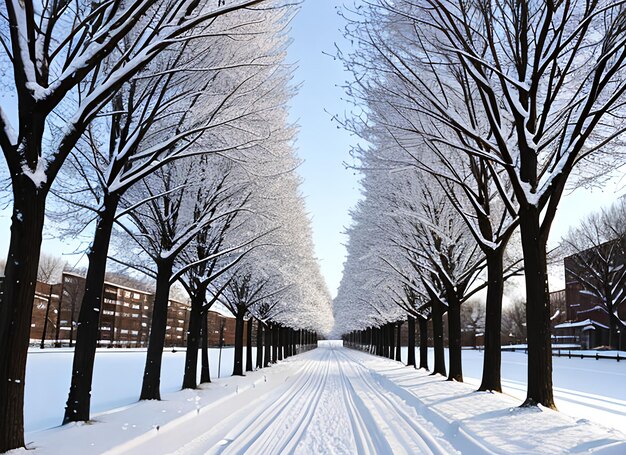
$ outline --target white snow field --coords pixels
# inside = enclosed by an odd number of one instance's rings
[[[544,454],[565,453],[626,454],[626,436],[616,430],[549,410],[519,408],[519,400],[507,394],[476,393],[473,385],[449,382],[440,376],[432,376],[394,361],[380,358],[332,344],[326,344],[318,349],[293,357],[270,368],[254,372],[245,377],[224,378],[194,391],[182,391],[164,395],[164,401],[137,403],[117,411],[99,415],[93,423],[56,428],[31,434],[29,446],[34,454],[229,454],[408,454]]]
[[[73,354],[73,349],[30,349],[27,365],[25,400],[25,428],[27,439],[31,432],[60,425],[62,419],[70,385]],[[136,402],[141,390],[141,383],[146,356],[146,349],[97,349],[92,390],[91,410],[94,414],[107,411]],[[180,390],[184,368],[185,349],[169,349],[164,352],[163,357],[161,383],[161,391],[166,393]],[[220,373],[221,377],[229,377],[233,372],[234,348],[223,348],[222,353]],[[220,358],[219,349],[209,349],[209,360],[212,379],[217,377]],[[257,354],[254,347],[253,355]]]
[[[553,357],[553,379],[555,400],[558,410],[578,419],[585,419],[626,432],[626,360],[620,362],[604,359]],[[522,352],[502,352],[502,378],[503,392],[522,400],[526,397],[527,365],[527,355]],[[463,350],[463,369],[465,382],[478,387],[482,376],[483,352],[475,350]],[[434,364],[434,351],[429,349],[429,366]],[[402,357],[406,363],[407,351],[405,347]],[[416,350],[416,358],[419,359],[419,352]]]

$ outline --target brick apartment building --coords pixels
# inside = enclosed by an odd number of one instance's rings
[[[51,285],[37,282],[31,325],[31,344],[42,345],[57,346],[72,346],[76,337],[76,329],[85,283],[83,276],[65,272],[60,283]],[[147,347],[152,315],[153,293],[124,286],[109,282],[105,282],[100,320],[99,347]],[[170,347],[185,347],[189,318],[190,308],[187,303],[170,300],[169,304],[165,346]],[[224,312],[209,311],[207,315],[209,326],[209,346],[219,346],[221,333],[225,347],[234,344],[235,321]]]
[[[566,286],[564,291],[566,304],[565,313],[565,320],[553,327],[554,336],[558,339],[579,346],[583,349],[605,346],[609,345],[609,316],[606,307],[600,299],[592,293],[587,291],[583,285],[571,271],[576,267],[575,256],[569,256],[564,259]],[[618,319],[626,322],[626,305],[617,306]],[[621,349],[626,349],[626,333],[621,333],[614,345],[621,344]],[[626,331],[626,325],[617,323],[617,327],[620,332]]]

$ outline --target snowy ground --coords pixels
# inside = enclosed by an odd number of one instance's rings
[[[28,437],[31,432],[59,425],[62,420],[70,384],[73,351],[69,349],[30,349],[27,364],[25,399],[25,428]],[[146,355],[146,349],[98,349],[96,357],[92,395],[92,412],[99,413],[136,402],[139,396]],[[161,382],[161,391],[166,393],[180,390],[184,368],[185,350],[170,350],[164,351]],[[233,348],[223,348],[220,373],[223,378],[232,375],[234,353]],[[212,377],[217,377],[219,364],[219,349],[210,349],[210,367]],[[253,355],[257,351],[253,347]]]
[[[64,427],[30,434],[35,454],[146,453],[156,454],[255,453],[351,454],[358,453],[394,454],[403,453],[522,453],[526,454],[581,453],[626,454],[626,436],[614,430],[548,410],[516,408],[520,401],[508,395],[473,392],[474,386],[449,382],[391,361],[335,346],[327,346],[290,359],[271,368],[252,373],[245,377],[222,379],[197,391],[183,391],[166,395],[164,401],[138,403],[120,411],[100,415],[95,422],[88,425]]]
[[[582,418],[621,430],[626,432],[626,361],[585,359],[560,357],[553,357],[553,381],[556,404],[560,411],[576,418]],[[502,352],[502,365],[503,391],[521,400],[526,397],[527,355],[522,352]],[[482,376],[483,352],[474,350],[463,350],[464,381],[477,387]],[[429,365],[434,365],[433,351],[429,350]],[[403,358],[406,362],[406,349],[403,349]]]

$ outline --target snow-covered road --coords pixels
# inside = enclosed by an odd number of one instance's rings
[[[253,400],[246,398],[228,401],[228,415],[220,412],[158,436],[128,451],[135,453],[174,453],[178,454],[231,453],[275,454],[291,453],[312,454],[328,453],[339,454],[371,453],[384,454],[414,453],[433,454],[449,454],[455,451],[447,440],[434,436],[440,432],[401,398],[381,387],[371,370],[357,362],[358,353],[337,347],[319,348],[306,355],[296,374],[288,376],[281,386],[275,387]],[[258,386],[255,394],[261,392],[264,387]],[[182,447],[179,441],[187,441]]]
[[[224,378],[194,390],[185,390],[164,395],[164,400],[141,402],[98,415],[87,425],[71,425],[33,433],[28,445],[34,455],[147,454],[380,454],[528,454],[585,453],[609,455],[626,453],[626,436],[618,430],[550,410],[534,408],[519,408],[520,399],[507,394],[478,393],[474,385],[450,382],[443,377],[405,366],[398,362],[330,344],[243,376]],[[603,406],[611,406],[610,399],[595,397]]]

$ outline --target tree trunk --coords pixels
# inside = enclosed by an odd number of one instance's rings
[[[251,316],[246,323],[246,337],[247,335],[246,344],[246,371],[254,371],[252,348],[253,319]]]
[[[0,305],[0,452],[24,446],[23,414],[25,373],[35,289],[42,237],[47,190],[36,188],[31,180],[22,174],[12,178],[14,197],[11,230],[11,237],[5,271],[2,301]]]
[[[198,351],[200,346],[202,309],[205,298],[205,294],[204,289],[195,291],[191,297],[191,308],[189,316],[189,320],[187,336],[187,344],[185,361],[184,374],[182,389],[197,389],[197,375]]]
[[[263,367],[268,367],[272,361],[272,325],[268,322],[264,328],[265,336],[264,356],[264,360]]]
[[[201,374],[200,383],[210,383],[211,381],[210,377],[209,354],[208,350],[209,348],[208,343],[209,335],[208,312],[204,312],[202,318],[202,357]]]
[[[502,251],[497,250],[492,253],[487,255],[487,265],[488,283],[486,303],[484,342],[484,360],[481,384],[478,391],[489,391],[502,392],[501,381],[501,335],[502,301],[504,281],[503,278],[503,264]]]
[[[244,314],[242,311],[238,311],[235,320],[235,340],[234,359],[233,376],[243,376],[243,347],[244,325]]]
[[[418,320],[420,335],[420,359],[419,368],[422,369],[429,370],[428,363],[428,320],[422,317],[419,317]]]
[[[276,363],[278,361],[279,339],[279,328],[278,324],[274,323],[273,325],[272,323],[272,363]]]
[[[448,304],[448,325],[449,347],[449,369],[448,380],[452,381],[463,382],[462,363],[461,327],[461,316],[460,311],[461,303],[454,297],[449,299]]]
[[[52,300],[52,295],[53,285],[48,283],[49,287],[48,298],[48,302],[46,306],[46,310],[45,315],[42,335],[40,347],[40,349],[44,349],[45,347],[45,343],[48,325],[50,308]]]
[[[277,359],[278,361],[282,361],[284,357],[285,334],[285,328],[281,326],[281,327],[278,328],[277,340],[278,338],[278,355]]]
[[[415,350],[416,345],[415,340],[415,319],[412,315],[408,315],[408,347],[407,366],[411,366],[416,367]]]
[[[444,376],[446,375],[445,357],[444,348],[443,312],[441,303],[433,299],[432,308],[432,315],[433,339],[434,351],[435,357],[433,374],[440,374]]]
[[[290,328],[286,327],[283,330],[284,355],[284,359],[286,359],[291,356],[291,347],[290,332]]]
[[[257,347],[256,356],[256,366],[258,369],[263,368],[263,323],[259,320],[257,320],[257,328],[256,349]]]
[[[293,329],[288,327],[287,331],[287,335],[288,347],[289,356],[291,356],[295,355],[295,350],[294,346],[295,342],[295,333]]]
[[[388,358],[389,354],[388,331],[388,325],[385,324],[381,329],[381,336],[383,345],[382,346],[382,356],[386,358]]]
[[[299,340],[300,336],[300,331],[292,330],[292,355],[297,355],[298,353]]]
[[[395,353],[395,324],[393,323],[389,323],[387,324],[388,336],[388,345],[389,349],[387,355],[388,359],[394,359]]]
[[[140,400],[160,400],[160,379],[162,358],[165,341],[169,300],[170,282],[173,266],[172,261],[164,261],[162,260],[157,262],[157,271],[156,288],[153,307],[151,326],[141,393]]]
[[[606,306],[608,311],[609,325],[608,342],[608,346],[612,349],[619,349],[621,346],[617,346],[618,340],[617,334],[617,330],[616,317],[614,313],[614,307],[611,296],[611,293],[609,292],[607,297],[605,297],[606,301]]]
[[[525,278],[527,302],[526,313],[528,353],[528,381],[527,398],[522,406],[534,406],[540,404],[549,408],[556,409],[553,398],[550,311],[546,255],[546,240],[540,236],[540,214],[538,209],[532,205],[520,211],[520,229],[524,259]]]
[[[377,335],[377,350],[376,354],[379,356],[384,357],[385,346],[384,333],[384,326],[376,329]]]
[[[399,322],[397,325],[396,342],[396,347],[395,360],[397,361],[401,361],[401,350],[402,346],[401,345],[401,328],[403,323]]]
[[[89,264],[85,280],[85,289],[80,306],[76,342],[73,359],[71,384],[66,405],[63,424],[80,421],[88,421],[90,417],[90,408],[91,390],[96,351],[99,337],[99,322],[101,313],[107,258],[115,216],[119,202],[119,196],[106,194],[104,198],[102,208],[99,214],[93,240],[87,256]]]

